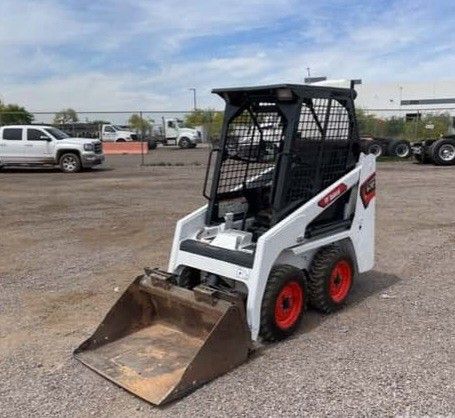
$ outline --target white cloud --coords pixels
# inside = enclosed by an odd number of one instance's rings
[[[308,66],[314,75],[326,75],[333,78],[354,77],[368,81],[413,80],[450,77],[454,63],[453,51],[453,20],[450,16],[435,23],[435,6],[422,1],[397,0],[390,9],[382,11],[364,4],[348,8],[345,1],[251,0],[189,1],[181,0],[110,0],[88,3],[70,10],[69,4],[52,0],[39,1],[3,0],[0,22],[0,62],[8,62],[7,66],[0,66],[1,94],[7,101],[21,103],[34,110],[54,110],[69,106],[87,110],[154,109],[191,108],[191,98],[188,87],[197,87],[199,95],[199,103],[204,106],[222,106],[219,98],[209,96],[211,88],[224,86],[303,81]],[[291,24],[295,25],[292,34],[285,31],[280,35],[267,35],[262,39],[248,40],[245,33],[255,28],[271,34],[276,25]],[[88,63],[71,53],[75,49],[88,51]],[[192,41],[202,45],[195,59],[189,46]],[[123,60],[138,64],[121,71],[118,66]],[[216,39],[227,41],[220,47],[209,46]]]
[[[38,1],[16,0],[2,0],[0,19],[0,46],[40,46],[59,45],[83,35],[88,35],[96,30],[96,26],[77,19],[77,15],[62,7],[58,2],[50,0]]]
[[[133,110],[150,107],[155,105],[159,108],[169,108],[168,102],[169,98],[165,95],[155,94],[149,89],[143,87],[144,80],[134,74],[112,75],[107,75],[99,73],[87,73],[79,75],[74,75],[66,77],[57,77],[23,85],[13,85],[3,91],[5,99],[27,105],[33,111],[52,111],[66,107],[89,111],[104,110],[108,111],[125,110]],[[38,108],[37,104],[41,104]]]
[[[278,19],[293,16],[299,1],[294,0],[222,0],[214,1],[198,0],[194,1],[170,0],[159,0],[152,2],[145,0],[131,2],[132,7],[139,7],[143,16],[140,24],[136,29],[141,32],[164,33],[168,36],[174,34],[173,39],[183,39],[209,35],[231,34],[242,30],[260,27],[267,27]]]

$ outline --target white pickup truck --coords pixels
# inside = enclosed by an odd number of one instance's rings
[[[96,139],[78,138],[71,137],[62,131],[52,126],[22,125],[15,125],[13,126],[4,126],[0,128],[0,168],[9,165],[15,166],[20,165],[58,165],[63,172],[72,173],[80,171],[83,168],[89,168],[104,162],[105,158],[103,153],[101,141]]]

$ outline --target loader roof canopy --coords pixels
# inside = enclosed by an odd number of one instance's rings
[[[299,97],[315,97],[326,98],[335,96],[355,99],[357,93],[349,89],[323,86],[304,85],[292,84],[277,84],[272,85],[245,87],[237,87],[213,89],[212,93],[217,94],[227,102],[234,105],[239,104],[247,97],[254,96],[268,98],[274,97],[279,101],[295,101]]]

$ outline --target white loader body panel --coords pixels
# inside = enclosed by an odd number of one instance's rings
[[[251,246],[241,244],[245,241],[245,232],[238,229],[241,222],[234,222],[231,229],[225,229],[225,223],[212,227],[206,227],[205,220],[207,206],[202,207],[177,222],[168,270],[171,273],[178,273],[181,268],[188,266],[244,283],[248,289],[247,304],[247,319],[253,341],[258,338],[260,323],[260,316],[262,300],[269,273],[274,265],[284,263],[292,265],[300,269],[307,270],[316,251],[322,247],[338,242],[345,241],[352,246],[359,274],[373,268],[374,257],[375,201],[373,193],[370,203],[365,204],[361,195],[361,187],[370,179],[374,179],[376,162],[374,156],[361,154],[357,166],[347,174],[297,209],[258,238],[254,251],[254,261],[251,268],[225,261],[185,251],[180,248],[182,241],[189,239],[203,242],[206,235],[217,238],[206,242],[207,246],[233,251],[233,245],[237,245],[240,252],[252,254]],[[305,233],[308,225],[340,196],[349,190],[353,190],[351,201],[355,208],[355,213],[349,229],[312,238],[306,238]],[[319,206],[322,199],[328,199],[328,205],[324,207]],[[341,185],[343,192],[337,193]]]

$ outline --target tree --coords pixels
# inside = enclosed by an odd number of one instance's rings
[[[374,114],[366,113],[366,111],[358,107],[356,110],[357,121],[359,129],[360,135],[365,136],[383,136],[385,132],[385,121],[376,117]]]
[[[403,137],[405,128],[405,119],[406,118],[394,116],[384,122],[386,122],[385,131],[385,135],[389,137]]]
[[[24,107],[19,106],[15,104],[10,104],[6,105],[0,102],[0,125],[17,124],[31,124],[35,117],[30,112],[26,111]]]
[[[133,114],[128,120],[128,125],[131,127],[139,133],[144,133],[144,134],[150,131],[152,127],[152,121],[144,118],[142,117],[138,114]]]
[[[65,124],[77,122],[79,121],[78,115],[74,109],[69,108],[58,112],[55,114],[53,122],[55,124]]]
[[[439,115],[426,114],[414,120],[406,122],[404,130],[404,134],[405,138],[410,140],[423,139],[435,139],[447,134],[451,125],[451,116],[447,113],[443,113]],[[428,129],[431,125],[432,129]]]
[[[390,137],[402,139],[406,139],[411,141],[426,138],[438,138],[443,135],[447,134],[451,125],[451,116],[447,113],[443,113],[438,115],[428,114],[421,114],[413,120],[408,120],[404,117],[400,117],[394,116],[387,119],[378,118],[375,114],[368,114],[362,109],[357,109],[356,112],[359,129],[361,135],[368,135],[380,137]]]
[[[212,109],[204,110],[195,110],[185,116],[185,125],[189,127],[196,128],[194,127],[202,126],[211,142],[218,142],[220,133],[223,121],[223,112],[219,111],[216,111]]]

